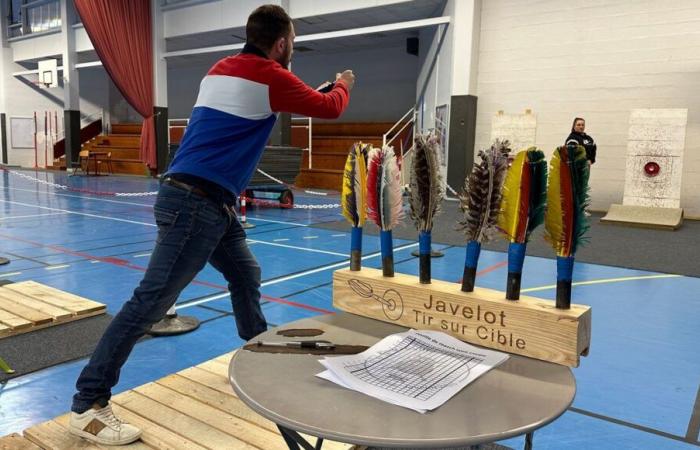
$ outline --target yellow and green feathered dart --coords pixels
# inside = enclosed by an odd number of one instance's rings
[[[359,271],[361,268],[362,242],[362,228],[365,222],[367,205],[366,201],[367,191],[366,185],[367,181],[367,168],[364,149],[365,144],[360,142],[353,145],[349,152],[346,162],[344,172],[341,199],[342,214],[352,226],[351,233],[351,271]]]
[[[527,243],[533,230],[543,222],[545,210],[547,178],[547,163],[543,152],[534,147],[518,152],[507,172],[503,188],[498,227],[510,241],[508,252],[508,273],[506,293],[506,298],[510,300],[519,300],[521,279]]]

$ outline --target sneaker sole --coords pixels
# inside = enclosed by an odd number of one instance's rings
[[[71,434],[99,444],[116,446],[121,445],[126,445],[134,442],[140,439],[142,432],[140,432],[134,437],[127,439],[126,438],[118,441],[113,441],[101,438],[90,433],[80,430],[73,428],[69,428],[69,433]]]

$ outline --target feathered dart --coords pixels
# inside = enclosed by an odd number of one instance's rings
[[[402,193],[400,182],[400,173],[392,146],[386,146],[381,149],[373,149],[369,155],[369,160],[367,178],[367,216],[380,227],[380,238],[383,272],[384,276],[394,277],[392,229],[397,225],[403,216]]]
[[[543,222],[546,202],[547,172],[547,163],[543,152],[533,147],[518,153],[507,173],[503,188],[503,192],[498,220],[498,227],[510,241],[508,255],[508,272],[506,298],[510,300],[519,300],[521,277],[527,243],[533,230]]]
[[[501,190],[507,167],[507,156],[510,151],[509,142],[496,140],[489,150],[479,150],[478,156],[480,162],[474,165],[471,173],[466,179],[460,198],[460,205],[463,212],[463,218],[460,222],[457,229],[463,231],[467,238],[466,257],[461,291],[470,292],[474,290],[476,271],[482,242],[487,242],[493,235],[499,211],[501,199]]]
[[[360,142],[353,145],[350,150],[346,162],[344,172],[341,199],[342,214],[352,226],[351,233],[351,270],[356,271],[361,270],[362,238],[362,230],[366,216],[366,208],[367,190],[366,186],[367,178],[367,171],[364,153],[364,145]]]
[[[431,281],[431,233],[433,225],[433,219],[440,210],[440,204],[443,198],[443,192],[441,184],[439,152],[439,143],[436,135],[432,133],[428,135],[420,135],[416,136],[410,174],[410,200],[411,216],[419,233],[419,273],[420,282],[428,285]]]
[[[550,243],[557,253],[557,274],[556,307],[562,309],[569,309],[571,301],[571,289],[574,259],[576,250],[585,240],[585,234],[589,227],[585,212],[589,202],[588,188],[589,168],[584,147],[572,145],[556,148],[550,163],[549,184],[547,192],[548,204],[545,216],[545,239]]]

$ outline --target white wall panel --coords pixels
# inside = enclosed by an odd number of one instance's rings
[[[687,108],[688,112],[680,203],[688,216],[700,216],[700,197],[698,193],[700,174],[700,107],[695,100],[700,94],[700,2],[692,0],[676,0],[672,2],[654,2],[643,0],[596,0],[584,2],[489,0],[482,4],[477,93],[478,94],[476,149],[489,145],[492,118],[499,110],[516,111],[531,109],[537,113],[536,143],[548,154],[567,137],[574,116],[586,117],[588,131],[598,143],[598,159],[591,172],[592,209],[606,210],[611,202],[621,203],[624,186],[630,113],[634,109]],[[675,136],[681,131],[668,128],[664,133]]]

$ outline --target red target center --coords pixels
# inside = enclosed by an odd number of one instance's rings
[[[660,171],[660,167],[658,163],[654,162],[649,162],[645,164],[644,169],[646,175],[650,177],[654,177],[658,175]]]

